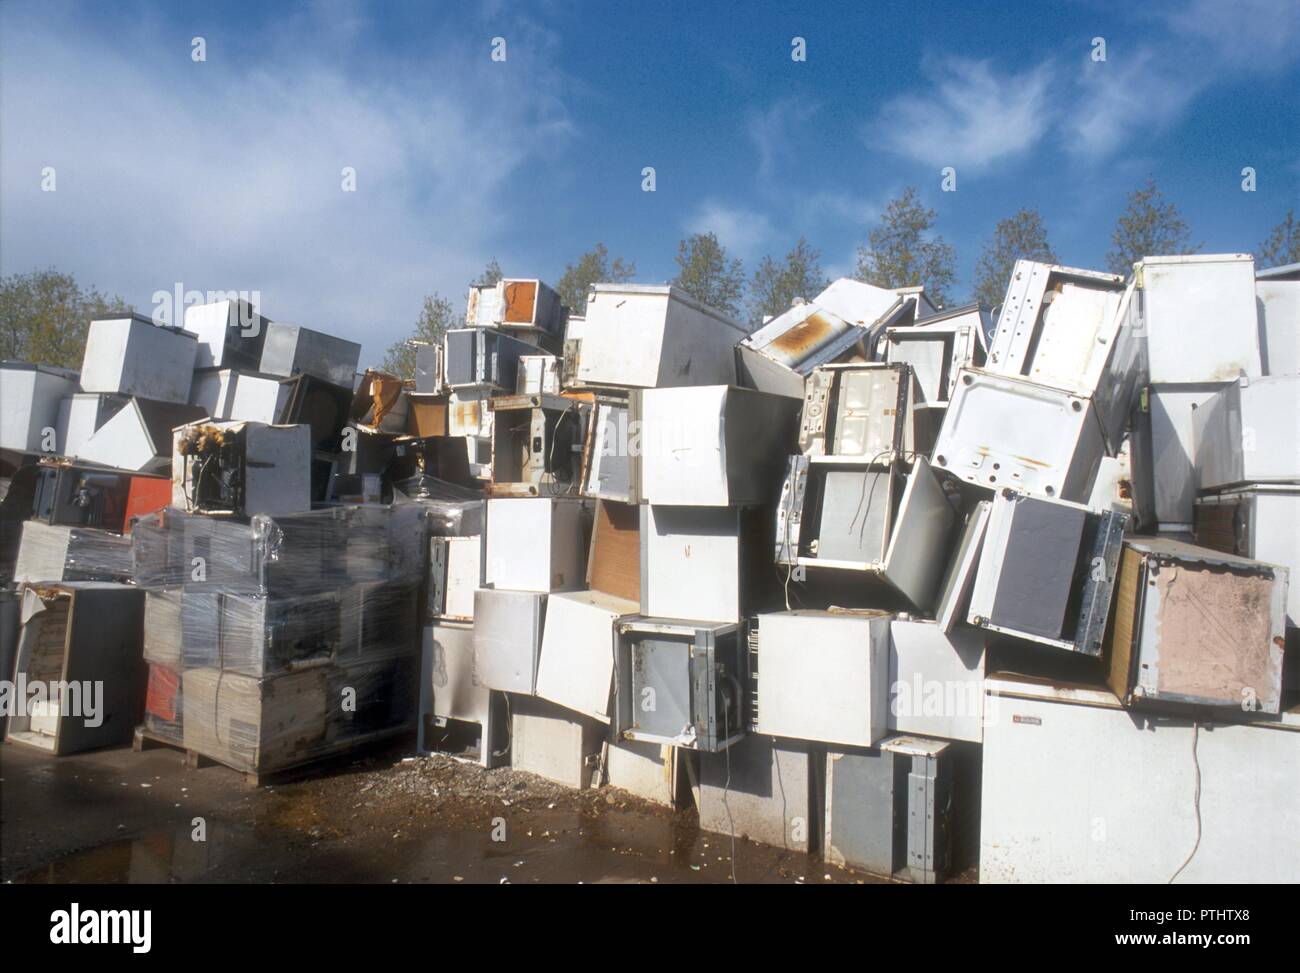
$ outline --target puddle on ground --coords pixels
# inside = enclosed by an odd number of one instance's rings
[[[118,840],[66,856],[14,879],[22,883],[89,883],[326,882],[601,883],[712,883],[732,881],[731,838],[703,832],[686,821],[628,812],[606,812],[595,819],[575,812],[555,810],[517,816],[506,822],[505,840],[495,840],[490,821],[479,830],[439,830],[437,819],[394,835],[354,834],[317,838],[288,830],[272,836],[265,826],[251,829],[211,823],[206,841],[195,841],[187,828]],[[829,867],[802,854],[736,841],[735,875],[739,882],[861,881],[865,876]]]

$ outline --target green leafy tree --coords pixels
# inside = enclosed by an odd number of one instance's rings
[[[568,264],[556,287],[561,300],[575,316],[584,316],[588,292],[593,283],[622,283],[632,280],[636,273],[635,264],[617,258],[610,262],[607,249],[603,243],[598,243],[593,249],[584,254],[574,263]]]
[[[421,343],[435,344],[441,341],[445,332],[463,324],[463,317],[456,313],[450,301],[436,293],[426,297],[413,334],[408,338],[397,341],[388,347],[382,366],[384,370],[407,380],[414,380],[417,346]]]
[[[1012,216],[997,222],[992,240],[985,244],[976,265],[974,299],[991,307],[999,304],[1003,297],[1015,263],[1020,258],[1056,264],[1058,258],[1050,245],[1042,219],[1037,209],[1023,208]]]
[[[676,262],[679,269],[672,283],[702,303],[734,317],[739,317],[745,280],[742,264],[739,259],[728,259],[725,249],[713,232],[694,234],[680,242]]]
[[[503,274],[499,264],[495,257],[489,261],[484,270],[477,279],[472,282],[471,286],[477,287],[494,285],[503,278]]]
[[[1258,268],[1263,269],[1300,262],[1300,226],[1296,221],[1294,209],[1288,209],[1285,217],[1271,232],[1267,239],[1260,244],[1257,260]]]
[[[765,256],[751,279],[749,293],[749,311],[751,328],[760,327],[765,317],[779,315],[789,308],[798,297],[809,301],[828,284],[820,265],[820,252],[812,247],[803,236],[779,263],[770,256]]]
[[[907,187],[900,196],[889,203],[879,225],[870,231],[868,246],[858,248],[857,279],[884,288],[924,286],[927,296],[939,307],[946,303],[949,289],[956,283],[955,251],[941,236],[931,235],[937,213],[922,204],[914,187]]]
[[[83,361],[86,336],[91,320],[131,313],[132,309],[119,297],[107,297],[93,288],[81,289],[73,275],[50,269],[0,278],[0,359],[12,359],[79,369]]]
[[[1133,263],[1146,256],[1191,254],[1199,251],[1201,244],[1192,245],[1189,228],[1176,205],[1166,200],[1153,179],[1149,179],[1129,195],[1125,209],[1120,215],[1112,235],[1112,249],[1106,256],[1107,269],[1112,273],[1126,275],[1131,271]]]

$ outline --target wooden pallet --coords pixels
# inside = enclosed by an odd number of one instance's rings
[[[159,747],[166,747],[183,753],[186,769],[200,769],[204,767],[222,766],[241,775],[247,787],[256,788],[301,777],[309,769],[346,755],[358,752],[371,745],[396,738],[413,730],[412,723],[377,731],[342,742],[323,751],[319,751],[300,761],[263,771],[233,767],[218,759],[185,747],[180,743],[160,737],[142,725],[136,728],[133,740],[133,750],[138,752]]]

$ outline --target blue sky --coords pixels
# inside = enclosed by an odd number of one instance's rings
[[[424,294],[439,290],[461,306],[466,283],[494,256],[508,275],[557,279],[566,263],[598,241],[637,264],[639,280],[660,283],[673,275],[677,241],[693,230],[713,230],[749,267],[806,234],[832,275],[852,273],[855,250],[888,200],[909,184],[917,186],[958,255],[959,297],[969,292],[973,265],[997,218],[1037,205],[1063,262],[1100,269],[1124,195],[1150,174],[1178,206],[1207,252],[1251,250],[1300,198],[1300,4],[1292,0],[1126,4],[1072,2],[630,3],[87,3],[5,1],[0,12],[0,273],[55,266],[149,311],[153,293],[176,288],[259,290],[266,315],[362,340],[368,363],[412,326]],[[957,192],[941,192],[940,169],[957,170]],[[1257,170],[1257,192],[1240,190],[1244,166]],[[341,191],[343,166],[355,168],[357,192]],[[806,39],[807,61],[790,59],[794,36]],[[641,191],[644,166],[656,169],[656,192]],[[206,39],[206,62],[190,58],[195,35]],[[55,168],[56,192],[41,192],[41,172]],[[491,61],[493,37],[506,40],[506,61]],[[1106,61],[1092,61],[1093,37],[1105,38]]]

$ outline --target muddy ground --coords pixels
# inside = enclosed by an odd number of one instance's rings
[[[7,882],[216,882],[717,883],[735,880],[744,883],[873,883],[887,880],[827,865],[805,855],[736,839],[733,863],[731,837],[698,831],[694,811],[671,811],[611,787],[578,792],[509,768],[489,770],[443,757],[412,758],[401,745],[357,760],[336,762],[303,779],[255,789],[239,774],[218,765],[187,769],[180,752],[164,748],[135,753],[128,747],[54,758],[21,746],[0,745],[0,880]],[[206,840],[193,840],[201,816]]]

